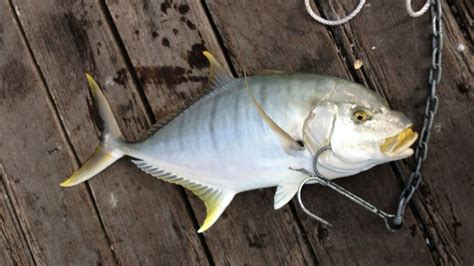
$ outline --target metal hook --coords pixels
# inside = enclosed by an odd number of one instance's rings
[[[303,211],[309,216],[323,224],[329,227],[333,227],[332,226],[329,222],[318,216],[313,213],[306,208],[302,201],[301,196],[301,191],[304,185],[308,182],[312,180],[317,181],[319,184],[319,180],[320,179],[308,177],[310,178],[305,179],[299,186],[297,194],[297,199],[300,206]]]
[[[313,158],[313,168],[314,174],[309,172],[304,169],[292,169],[308,175],[308,178],[301,182],[297,194],[297,198],[301,208],[306,214],[327,226],[332,226],[329,222],[309,211],[304,205],[301,198],[301,192],[304,185],[310,181],[315,181],[320,184],[325,186],[333,190],[347,198],[366,209],[383,219],[388,230],[393,232],[400,229],[399,225],[394,223],[393,219],[395,215],[386,213],[378,209],[378,208],[354,194],[333,182],[325,178],[321,175],[317,169],[317,162],[320,156],[323,152],[331,149],[331,145],[328,145],[319,149],[316,153]]]

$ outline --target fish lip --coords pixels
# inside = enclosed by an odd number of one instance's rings
[[[412,130],[412,125],[410,124],[406,128],[396,135],[391,137],[386,138],[380,146],[380,151],[385,155],[391,157],[401,157],[405,158],[410,156],[413,154],[413,150],[410,148],[416,141],[418,137],[418,133]]]

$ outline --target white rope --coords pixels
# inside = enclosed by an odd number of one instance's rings
[[[310,4],[310,0],[305,0],[305,3],[306,9],[310,16],[317,21],[325,25],[329,26],[333,26],[343,24],[349,21],[359,13],[363,7],[366,1],[367,0],[360,0],[359,4],[358,5],[350,14],[345,17],[341,19],[335,20],[328,20],[321,17],[314,12]]]
[[[412,17],[418,17],[424,14],[429,9],[430,5],[430,0],[427,0],[423,7],[419,10],[415,12],[416,11],[413,11],[411,3],[411,0],[406,0],[406,7],[408,14]]]
[[[357,15],[358,15],[365,4],[366,0],[360,0],[358,5],[350,14],[345,17],[341,19],[333,20],[328,20],[323,18],[315,13],[312,8],[310,4],[310,0],[305,0],[305,6],[308,13],[313,19],[325,25],[330,26],[334,26],[343,24],[349,21]],[[424,14],[429,9],[430,5],[430,0],[426,0],[426,2],[422,8],[416,12],[412,10],[411,0],[406,0],[406,9],[408,13],[411,17],[418,17]]]

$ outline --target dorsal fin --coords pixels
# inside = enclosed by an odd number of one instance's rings
[[[197,182],[186,177],[173,174],[155,165],[142,160],[132,160],[140,169],[149,174],[170,183],[181,185],[189,190],[203,201],[206,207],[207,215],[203,223],[199,229],[198,233],[204,232],[214,224],[232,200],[235,194],[234,192],[227,191],[223,189]]]
[[[143,133],[140,138],[142,141],[146,139],[161,128],[168,124],[170,122],[176,117],[184,111],[185,109],[184,110],[180,110],[170,113],[155,123]]]
[[[272,130],[278,137],[282,146],[286,153],[291,154],[289,155],[294,155],[296,151],[302,150],[305,148],[294,139],[284,130],[277,124],[273,121],[263,108],[258,102],[249,85],[248,86],[247,78],[244,72],[244,78],[245,86],[250,96],[252,101],[258,112],[264,121]]]
[[[230,73],[225,69],[222,66],[209,51],[204,51],[203,54],[208,60],[210,65],[210,70],[208,87],[208,91],[212,91],[221,87],[234,79]]]
[[[142,135],[140,139],[143,140],[147,138],[164,126],[170,122],[179,115],[186,110],[195,103],[210,93],[218,90],[223,88],[223,87],[234,79],[230,73],[222,67],[212,54],[207,51],[203,51],[203,55],[208,59],[210,67],[210,71],[207,85],[205,89],[201,90],[199,94],[195,97],[193,102],[189,105],[184,108],[178,110],[171,113],[160,119],[155,123]]]

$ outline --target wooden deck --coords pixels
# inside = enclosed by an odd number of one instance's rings
[[[305,71],[353,79],[375,89],[387,98],[391,106],[408,114],[420,129],[427,90],[426,78],[431,58],[430,16],[410,19],[401,0],[371,1],[353,21],[343,26],[328,28],[312,21],[305,11],[302,0],[193,1],[173,0],[149,1],[73,0],[0,0],[0,265],[90,265],[94,264],[203,265],[302,265],[393,265],[474,264],[474,122],[472,1],[452,0],[444,4],[445,41],[443,81],[439,90],[440,106],[434,126],[428,160],[423,169],[424,181],[408,211],[404,228],[396,233],[387,232],[381,220],[325,188],[316,186],[308,187],[303,194],[308,206],[333,223],[333,229],[325,229],[301,212],[295,201],[277,212],[273,210],[273,188],[239,194],[215,226],[203,235],[195,233],[206,212],[199,200],[179,187],[165,183],[143,173],[124,158],[87,183],[68,189],[60,188],[58,184],[91,155],[98,142],[99,134],[83,71],[91,72],[103,87],[122,130],[130,140],[135,140],[154,122],[172,112],[187,106],[197,97],[207,78],[208,66],[201,52],[205,49],[210,51],[236,75],[241,75],[243,68],[251,73],[264,69],[277,69],[285,71]],[[338,183],[388,211],[393,212],[404,179],[414,162],[408,161],[383,165],[357,176],[341,179]],[[358,1],[317,1],[319,12],[328,17],[349,12]],[[357,58],[363,61],[363,67],[356,71],[352,65]],[[455,47],[459,42],[466,46],[465,52],[458,52]]]

